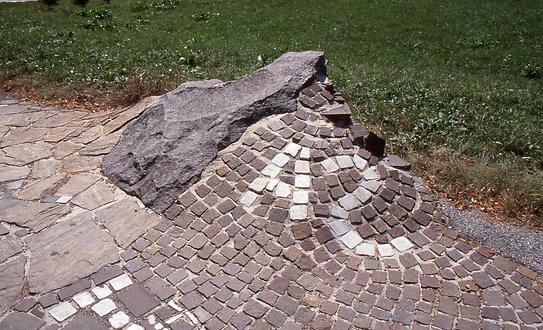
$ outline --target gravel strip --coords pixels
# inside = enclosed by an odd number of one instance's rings
[[[467,237],[477,241],[488,247],[493,248],[502,255],[510,258],[538,272],[543,272],[543,232],[527,228],[488,221],[483,215],[473,211],[462,211],[451,205],[444,202],[442,205],[444,211],[450,218],[450,226]]]

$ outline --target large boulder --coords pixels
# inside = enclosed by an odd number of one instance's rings
[[[218,152],[239,139],[248,126],[269,115],[296,111],[296,98],[299,92],[317,78],[322,79],[326,74],[325,61],[322,52],[308,51],[297,53],[286,53],[270,64],[247,76],[234,81],[224,83],[218,80],[212,80],[184,83],[174,90],[162,96],[126,127],[119,142],[108,155],[103,165],[104,172],[112,181],[128,193],[138,196],[146,205],[158,212],[163,212],[170,206],[180,193],[198,181],[203,170],[216,156]]]

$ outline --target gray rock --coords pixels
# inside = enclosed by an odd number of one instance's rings
[[[300,90],[311,83],[317,77],[325,76],[325,62],[322,52],[306,52],[285,54],[271,64],[247,76],[231,82],[223,83],[216,80],[195,82],[183,84],[175,90],[164,95],[150,106],[135,120],[128,124],[122,135],[121,140],[112,150],[103,164],[104,173],[116,184],[128,193],[138,196],[144,203],[156,211],[162,212],[169,207],[178,195],[198,180],[203,170],[216,156],[218,152],[239,139],[248,126],[269,115],[296,111],[296,98]]]

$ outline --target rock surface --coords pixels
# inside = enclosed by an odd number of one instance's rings
[[[317,76],[322,77],[326,74],[323,53],[312,52],[287,53],[271,64],[247,76],[235,81],[224,83],[217,80],[202,81],[183,84],[175,90],[163,96],[144,111],[138,119],[128,125],[124,131],[120,143],[110,152],[103,165],[104,173],[116,184],[130,194],[136,195],[147,205],[156,211],[163,212],[170,206],[178,195],[198,180],[202,171],[216,156],[218,152],[239,139],[248,126],[267,116],[274,114],[292,112],[296,111],[296,98],[300,90],[314,80]]]
[[[104,266],[119,260],[119,254],[111,236],[102,231],[93,221],[89,213],[81,213],[63,221],[29,238],[26,242],[32,254],[28,275],[28,279],[30,292],[44,293],[64,286],[93,273]]]
[[[98,221],[102,222],[114,238],[117,243],[124,248],[128,246],[135,240],[155,225],[157,224],[160,218],[157,214],[146,212],[139,207],[137,203],[129,200],[122,200],[104,208],[96,212],[96,216]]]
[[[25,264],[25,257],[20,256],[0,265],[0,310],[1,310],[17,301],[22,294],[23,284],[24,284]]]

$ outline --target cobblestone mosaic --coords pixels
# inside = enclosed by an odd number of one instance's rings
[[[358,124],[350,124],[350,111],[343,98],[326,82],[317,82],[301,92],[297,112],[268,118],[251,127],[238,142],[225,149],[204,173],[201,180],[184,193],[162,216],[151,212],[108,182],[99,172],[100,160],[117,141],[123,125],[142,110],[138,107],[107,114],[90,114],[76,111],[42,110],[21,104],[1,104],[0,119],[0,329],[335,329],[543,329],[543,287],[540,275],[475,243],[467,242],[450,228],[431,191],[410,172],[410,164],[395,156],[383,156],[384,141]]]

